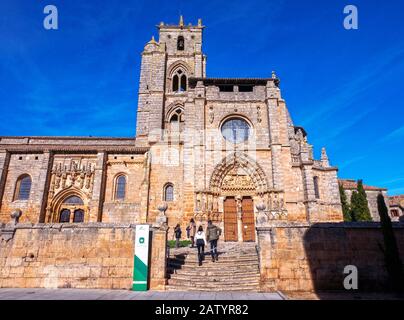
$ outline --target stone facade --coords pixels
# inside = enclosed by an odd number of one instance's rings
[[[379,223],[319,223],[315,224],[297,223],[280,223],[274,222],[258,227],[259,252],[261,269],[261,288],[266,291],[278,290],[285,291],[318,291],[320,295],[323,290],[345,290],[343,286],[345,276],[344,271],[345,266],[350,265],[356,266],[358,271],[358,289],[362,291],[385,291],[388,286],[388,275],[385,265],[385,258],[383,252],[383,236]],[[394,230],[400,253],[401,261],[404,261],[404,224],[394,224]]]
[[[95,223],[91,224],[31,224],[3,225],[0,229],[0,287],[21,287],[70,288],[95,288],[128,289],[132,288],[134,256],[135,225],[125,224],[110,224]],[[150,289],[161,290],[165,288],[165,265],[166,229],[152,228],[152,244],[150,262]]]
[[[197,25],[185,25],[182,19],[178,25],[159,24],[159,41],[153,39],[145,45],[142,57],[137,116],[137,137],[132,139],[98,138],[0,137],[0,222],[8,223],[11,211],[18,209],[22,211],[21,222],[40,223],[57,223],[63,220],[61,211],[70,209],[70,222],[76,221],[76,211],[83,215],[81,222],[136,223],[154,223],[160,213],[158,207],[165,202],[168,209],[164,212],[170,227],[178,223],[184,227],[192,217],[202,224],[213,218],[225,231],[221,237],[226,237],[225,202],[228,198],[237,199],[238,240],[243,241],[243,227],[254,228],[253,223],[247,226],[239,222],[243,219],[242,200],[247,198],[253,201],[253,215],[257,213],[255,206],[262,202],[274,218],[302,222],[342,221],[337,179],[337,168],[330,165],[324,148],[320,161],[313,158],[313,147],[309,144],[305,130],[293,124],[280,90],[280,82],[276,75],[263,79],[230,79],[206,77],[206,57],[202,50],[204,27],[200,19]],[[244,123],[248,130],[248,137],[242,141],[231,141],[222,134],[224,124],[231,119]],[[28,176],[31,181],[29,198],[18,199],[19,184],[23,176]],[[65,203],[77,196],[79,204]],[[120,175],[124,177],[125,184],[117,186]],[[167,185],[173,194],[167,197]]]
[[[194,218],[198,225],[205,225],[209,218],[223,229],[222,239],[229,242],[256,242],[258,247],[260,274],[260,289],[265,290],[308,290],[340,288],[343,265],[358,264],[366,282],[377,287],[385,282],[386,276],[378,243],[383,240],[377,225],[342,225],[343,218],[338,187],[337,168],[331,165],[324,147],[320,159],[315,159],[304,128],[294,125],[280,90],[280,81],[274,72],[269,78],[207,78],[206,73],[206,57],[202,50],[204,27],[200,19],[196,25],[185,25],[182,17],[177,25],[160,24],[158,42],[153,38],[145,46],[142,56],[137,115],[137,138],[21,137],[0,137],[0,287],[131,288],[132,282],[135,224],[147,223],[153,226],[151,254],[150,285],[151,289],[166,289],[167,234],[171,240],[173,225],[180,224],[184,230],[190,219]],[[404,243],[402,226],[395,226],[400,243]],[[374,218],[374,201],[368,196]],[[14,220],[21,214],[18,224]]]

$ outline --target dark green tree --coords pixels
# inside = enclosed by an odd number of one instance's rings
[[[357,216],[357,214],[359,206],[358,193],[357,191],[353,191],[351,195],[350,207],[350,211],[351,221],[355,221],[354,222],[358,221]]]
[[[346,194],[344,189],[342,185],[340,183],[339,186],[340,197],[342,208],[343,213],[344,221],[348,222],[352,221],[351,211],[349,203],[348,203]]]
[[[401,261],[397,244],[391,220],[389,216],[387,207],[384,200],[382,193],[379,193],[377,199],[378,208],[378,212],[380,217],[381,229],[383,234],[384,242],[384,246],[383,250],[385,258],[386,268],[389,275],[390,285],[391,289],[395,291],[404,292],[404,273],[403,266]]]
[[[362,180],[358,180],[357,185],[358,195],[356,213],[356,217],[358,221],[372,221],[372,219],[368,205],[367,197],[366,193],[364,189]]]

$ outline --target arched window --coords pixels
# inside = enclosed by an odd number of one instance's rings
[[[71,221],[71,217],[73,217],[73,221],[71,222],[84,222],[84,212],[85,214],[84,206],[84,202],[81,197],[80,197],[76,195],[70,195],[63,201],[61,207],[60,206],[59,222],[62,223],[70,223]]]
[[[171,122],[169,123],[178,122],[182,122],[184,121],[183,116],[183,112],[181,108],[179,108],[175,110],[172,114],[169,121]]]
[[[83,201],[80,197],[76,196],[71,196],[67,198],[66,198],[64,202],[63,203],[63,204],[70,205],[84,205]]]
[[[70,210],[68,209],[62,209],[60,215],[60,217],[59,222],[62,223],[69,223],[70,221]]]
[[[320,198],[319,187],[319,179],[316,175],[314,178],[313,176],[314,190],[316,199],[319,199]]]
[[[17,179],[17,180],[14,197],[14,200],[28,200],[30,196],[31,187],[32,181],[30,176],[26,174],[21,176]]]
[[[164,201],[173,201],[174,199],[174,188],[172,184],[167,184],[164,189]]]
[[[187,80],[185,75],[183,75],[181,76],[181,80],[180,87],[181,91],[186,91],[187,89]]]
[[[177,50],[182,51],[185,49],[185,45],[184,38],[183,36],[179,36],[177,40]]]
[[[78,209],[74,211],[73,222],[76,223],[84,222],[84,211],[82,209]]]
[[[187,90],[187,77],[183,70],[181,69],[177,69],[172,78],[172,88],[174,92],[183,92]]]
[[[179,91],[179,78],[177,74],[176,73],[173,77],[173,91],[175,92]]]
[[[119,175],[116,180],[115,197],[116,200],[121,200],[125,199],[126,191],[126,177],[123,175]]]

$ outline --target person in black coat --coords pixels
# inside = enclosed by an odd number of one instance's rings
[[[174,230],[174,234],[176,239],[176,245],[175,243],[176,248],[179,248],[180,244],[181,234],[182,236],[182,231],[180,225],[181,224],[177,224]]]

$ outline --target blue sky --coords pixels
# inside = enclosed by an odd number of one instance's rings
[[[200,16],[207,27],[204,33],[204,52],[208,55],[207,74],[211,77],[268,77],[274,69],[281,80],[281,89],[295,124],[304,126],[318,158],[322,146],[326,146],[332,164],[339,167],[339,178],[363,178],[367,184],[387,187],[391,195],[404,193],[404,110],[403,106],[404,42],[403,1],[312,1],[273,0],[251,1],[240,0],[224,1],[151,1],[126,0],[114,1],[67,1],[1,0],[0,5],[0,106],[1,110],[0,135],[114,136],[119,137],[135,136],[135,131],[140,55],[144,45],[153,35],[157,36],[155,25],[161,21],[176,23],[181,12],[186,22],[196,22]],[[48,31],[43,28],[43,8],[48,4],[57,5],[59,12],[59,31]],[[346,31],[343,27],[343,7],[348,4],[357,5],[359,12],[359,30]]]

